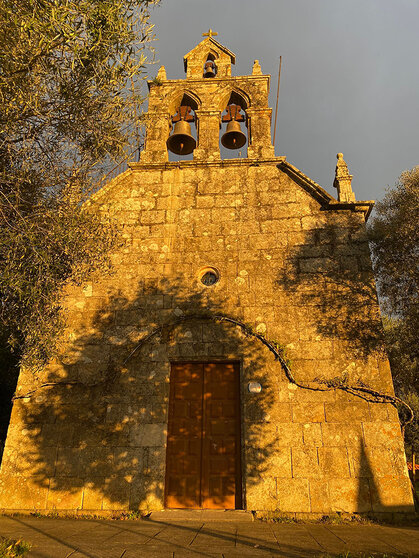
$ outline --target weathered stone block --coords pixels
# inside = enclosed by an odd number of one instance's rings
[[[381,404],[383,403],[371,403],[369,404],[370,410],[370,415],[371,421],[388,421],[388,409],[389,405],[387,403]]]
[[[328,513],[331,509],[329,489],[328,481],[325,479],[320,479],[310,478],[309,481],[310,507],[310,511],[314,513]]]
[[[319,458],[317,448],[305,446],[307,447],[292,447],[292,473],[294,478],[317,478],[322,477],[322,470],[319,463]]]
[[[277,443],[278,447],[291,447],[301,445],[303,444],[303,440],[302,425],[295,423],[281,423],[277,425],[276,429]]]
[[[159,223],[163,223],[165,220],[165,211],[161,210],[154,210],[152,211],[143,211],[140,216],[141,224],[146,225],[150,225]]]
[[[146,477],[138,475],[132,479],[130,483],[129,502],[129,509],[134,510],[143,510],[148,512],[150,511],[163,509],[164,505],[163,501],[164,489],[164,484],[159,480],[155,480],[150,477]]]
[[[340,422],[351,424],[355,421],[366,421],[370,420],[370,416],[368,403],[363,401],[354,401],[348,402],[342,401],[338,401],[334,403],[325,403],[325,407],[326,421],[335,423]]]
[[[324,447],[318,448],[319,463],[324,477],[331,478],[341,477],[342,478],[350,478],[349,459],[346,447],[337,446],[339,447]]]
[[[366,446],[383,446],[402,447],[401,438],[400,427],[399,423],[373,422],[363,422],[363,428]]]
[[[78,469],[80,476],[92,478],[95,477],[105,477],[114,474],[115,467],[114,458],[114,453],[113,448],[104,446],[106,447],[87,447],[81,450],[79,450]],[[74,472],[77,469],[70,467],[70,471]],[[59,475],[59,470],[57,466],[57,475]]]
[[[370,489],[368,479],[362,478],[353,479],[343,478],[330,478],[329,485],[331,508],[335,512],[346,512],[350,513],[354,512],[363,513],[372,511]]]
[[[58,449],[56,461],[55,466],[55,475],[59,477],[74,477],[79,476],[80,462],[80,450],[77,448],[73,448],[59,447]]]
[[[114,510],[129,509],[129,504],[130,486],[133,479],[128,475],[123,477],[117,476],[107,477],[105,480],[105,488],[103,492],[102,509],[107,510]]]
[[[148,424],[134,425],[130,427],[130,441],[133,446],[143,447],[154,446],[164,446],[166,442],[166,425],[162,423],[156,424]]]
[[[48,490],[48,480],[43,476],[32,476],[31,478],[5,473],[2,473],[0,481],[0,508],[5,508],[10,510],[17,509],[45,509],[47,500]]]
[[[323,445],[322,432],[322,425],[319,423],[305,423],[302,430],[303,432],[303,441],[304,445],[310,445],[321,446]]]
[[[197,209],[198,208],[210,208],[214,206],[215,201],[214,196],[205,195],[201,195],[196,198]]]
[[[145,453],[145,461],[144,474],[149,475],[156,479],[158,478],[162,481],[164,481],[164,477],[166,462],[166,452],[165,448],[159,447],[149,447]]]
[[[287,402],[275,402],[273,406],[269,410],[270,420],[276,424],[281,423],[291,423],[292,419],[291,404]]]
[[[412,496],[410,488],[410,481],[408,477],[404,476],[389,476],[380,479],[379,483],[370,481],[371,490],[372,508],[374,512],[383,512],[402,511],[411,512],[412,508]]]
[[[274,510],[278,509],[277,482],[275,478],[263,477],[252,477],[248,476],[246,480],[246,491],[247,509],[252,510],[262,509],[265,510]]]
[[[310,512],[309,481],[305,478],[294,478],[284,482],[280,479],[278,479],[277,493],[278,503],[277,508],[282,512]]]
[[[305,423],[325,422],[325,403],[300,403],[294,402],[292,405],[293,422]]]
[[[85,481],[84,485],[83,494],[83,510],[99,510],[103,509],[102,505],[103,501],[103,493],[102,486],[105,486],[105,479],[103,479],[101,483],[97,478],[94,482],[90,481]]]
[[[353,446],[357,448],[363,443],[363,437],[362,424],[350,424],[341,422],[337,423],[328,422],[321,424],[323,442],[325,446]]]
[[[55,477],[50,480],[47,502],[47,509],[74,510],[82,508],[83,484],[83,479],[76,477],[65,477],[59,478]]]
[[[336,262],[330,258],[317,258],[314,257],[310,258],[299,258],[299,268],[302,273],[327,273],[337,269],[337,262]]]
[[[260,466],[264,475],[269,476],[274,475],[281,478],[286,483],[285,479],[289,479],[292,477],[291,454],[291,448],[281,448],[277,449],[268,447],[264,456],[259,455]],[[252,470],[252,463],[250,463],[249,469]],[[255,461],[257,463],[257,456]]]
[[[381,477],[407,476],[407,466],[403,454],[400,453],[398,448],[379,446],[361,446],[357,447],[348,448],[348,450],[351,472],[351,476],[356,477],[368,477],[376,480]]]

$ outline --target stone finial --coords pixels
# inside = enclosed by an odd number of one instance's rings
[[[252,74],[253,75],[262,75],[261,64],[260,66],[259,60],[255,60],[253,65]]]
[[[158,71],[157,75],[157,79],[162,80],[167,80],[166,71],[164,66],[161,66]]]
[[[349,174],[348,168],[346,163],[343,158],[343,154],[338,152],[337,157],[337,163],[335,171],[335,177],[333,185],[337,189],[338,193],[338,200],[342,202],[355,202],[355,196],[351,186],[353,176]]]

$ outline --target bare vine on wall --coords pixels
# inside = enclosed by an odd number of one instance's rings
[[[269,340],[263,335],[254,331],[251,327],[240,321],[232,317],[223,314],[207,315],[187,314],[156,328],[141,340],[125,360],[124,364],[151,338],[156,335],[161,335],[165,328],[172,328],[187,321],[202,320],[209,320],[230,323],[240,328],[245,335],[257,339],[272,352],[275,358],[280,364],[289,382],[301,388],[316,391],[330,391],[339,389],[352,394],[373,403],[389,403],[395,406],[400,405],[405,408],[408,413],[408,417],[402,421],[402,430],[413,421],[414,417],[413,411],[409,405],[400,398],[373,389],[359,381],[357,384],[349,384],[347,377],[330,379],[318,378],[311,382],[301,382],[297,380],[291,371],[289,363],[285,355],[285,347],[275,341]]]
[[[347,377],[329,379],[323,378],[317,378],[310,382],[302,382],[297,380],[290,369],[290,365],[285,353],[285,347],[275,341],[269,340],[262,334],[254,331],[250,326],[230,316],[222,314],[186,314],[157,327],[141,339],[123,362],[123,366],[132,358],[134,354],[152,338],[156,336],[161,336],[165,330],[173,329],[182,324],[189,321],[212,321],[229,323],[239,328],[247,337],[256,339],[264,345],[274,356],[279,363],[288,381],[300,388],[315,391],[326,391],[341,390],[373,403],[389,403],[396,407],[400,406],[407,411],[407,417],[401,421],[402,433],[405,427],[414,420],[414,414],[412,409],[406,402],[399,398],[373,389],[359,380],[354,384],[350,384]],[[14,395],[13,400],[31,397],[40,388],[62,385],[83,385],[87,387],[94,387],[107,383],[109,379],[108,374],[101,381],[89,384],[84,384],[79,381],[46,382],[23,395]]]

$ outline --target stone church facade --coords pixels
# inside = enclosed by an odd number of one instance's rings
[[[355,201],[347,166],[339,153],[336,171],[337,200],[274,151],[271,141],[271,110],[268,106],[269,78],[255,61],[251,76],[231,76],[235,56],[210,35],[184,57],[186,80],[168,80],[163,67],[150,86],[145,148],[140,159],[99,191],[89,206],[118,225],[118,242],[112,255],[113,271],[81,287],[69,285],[62,296],[66,325],[59,356],[34,378],[30,370],[21,370],[0,473],[0,508],[11,510],[155,510],[165,508],[206,508],[268,510],[301,514],[325,514],[333,512],[403,512],[414,510],[397,410],[391,404],[366,392],[352,391],[347,386],[363,386],[392,396],[393,390],[390,368],[381,346],[381,324],[365,229],[372,202]],[[246,140],[247,154],[230,159],[220,157],[220,136],[224,144],[234,148]],[[168,146],[177,151],[193,150],[193,160],[169,161]]]

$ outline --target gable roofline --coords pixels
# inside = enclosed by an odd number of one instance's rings
[[[111,179],[107,181],[102,182],[101,186],[99,187],[83,205],[84,207],[88,207],[99,201],[120,182],[124,180],[132,171],[131,164],[127,163],[128,167],[127,169]]]
[[[358,212],[362,212],[364,216],[366,222],[375,204],[374,200],[343,202],[337,200],[313,180],[308,177],[304,173],[284,159],[277,166],[287,174],[317,200],[325,210],[348,210]]]
[[[106,183],[97,191],[92,196],[84,205],[89,206],[94,202],[98,201],[134,170],[147,169],[166,169],[184,167],[198,167],[203,165],[212,167],[247,166],[258,166],[264,163],[276,164],[277,168],[284,172],[300,186],[310,195],[319,202],[323,209],[335,211],[342,210],[348,210],[363,213],[366,222],[375,204],[373,200],[346,202],[341,202],[336,199],[317,183],[306,175],[292,164],[288,162],[284,156],[256,160],[250,159],[229,159],[217,161],[208,161],[204,162],[198,161],[177,161],[157,163],[150,163],[132,162],[128,163],[128,169]]]
[[[317,183],[306,175],[296,167],[287,161],[285,160],[279,163],[278,167],[291,177],[295,181],[307,191],[314,197],[323,205],[328,204],[332,202],[336,202],[338,201],[323,188]]]
[[[185,73],[187,70],[187,61],[190,56],[194,51],[197,48],[204,43],[211,43],[216,47],[224,52],[229,56],[230,56],[232,64],[235,64],[236,59],[236,55],[226,47],[217,42],[216,40],[211,37],[207,37],[204,39],[199,43],[190,51],[185,55],[183,59],[184,63],[184,67]]]

